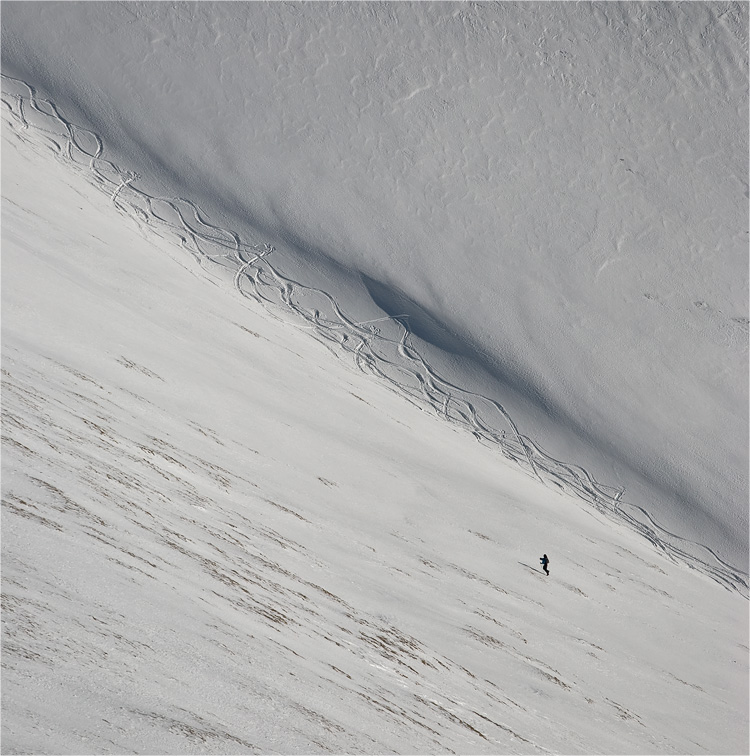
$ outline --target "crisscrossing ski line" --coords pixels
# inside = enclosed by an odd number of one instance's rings
[[[2,101],[11,116],[10,123],[21,138],[31,130],[44,138],[44,142],[56,155],[79,168],[87,169],[90,180],[109,196],[117,209],[152,231],[176,239],[208,273],[215,265],[230,273],[237,293],[263,304],[270,315],[280,318],[285,311],[295,316],[292,326],[304,328],[338,355],[349,353],[358,369],[375,376],[407,400],[421,407],[426,406],[447,421],[468,430],[482,444],[494,449],[549,487],[553,486],[580,498],[602,513],[628,525],[671,558],[689,564],[725,587],[747,595],[747,576],[719,558],[712,550],[664,530],[642,507],[624,501],[624,489],[602,484],[581,466],[557,460],[521,432],[501,402],[457,386],[439,374],[415,346],[407,316],[386,317],[360,322],[343,312],[333,294],[284,276],[272,259],[279,254],[271,244],[246,242],[237,232],[213,224],[191,199],[155,197],[136,185],[140,176],[105,158],[103,140],[92,131],[68,121],[52,101],[40,97],[33,86],[2,73]]]

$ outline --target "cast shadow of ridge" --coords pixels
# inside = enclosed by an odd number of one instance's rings
[[[421,340],[449,353],[467,358],[475,359],[470,345],[460,339],[421,306],[396,287],[386,285],[362,274],[361,279],[368,293],[375,304],[389,316],[402,323],[408,331]]]
[[[522,376],[516,370],[485,352],[469,334],[457,334],[431,313],[395,286],[387,285],[360,273],[363,285],[375,304],[413,336],[445,353],[471,369],[471,373],[475,375],[482,373],[506,392],[510,391],[522,402],[541,410],[549,418],[558,422],[566,422],[568,418],[551,396],[526,375]]]

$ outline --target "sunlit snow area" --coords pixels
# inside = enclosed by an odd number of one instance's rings
[[[741,3],[2,3],[2,751],[13,753],[748,753],[748,6]]]

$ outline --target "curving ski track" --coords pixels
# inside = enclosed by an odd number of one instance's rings
[[[162,235],[177,236],[181,244],[206,271],[216,265],[233,274],[233,285],[241,295],[263,304],[272,316],[279,317],[278,310],[291,312],[306,324],[293,324],[307,329],[336,354],[349,353],[360,370],[374,375],[399,394],[421,407],[427,406],[444,419],[468,430],[480,443],[496,449],[546,485],[551,484],[586,501],[603,514],[623,522],[671,558],[700,571],[728,589],[748,596],[748,576],[724,561],[709,548],[663,529],[643,507],[623,501],[624,490],[601,484],[582,467],[557,460],[545,452],[539,444],[522,434],[501,403],[456,385],[439,375],[411,343],[407,316],[381,318],[359,323],[347,316],[330,293],[283,276],[268,257],[277,252],[272,245],[244,242],[236,232],[215,225],[202,215],[199,207],[189,199],[155,197],[133,185],[140,177],[104,158],[104,144],[98,135],[67,120],[51,100],[40,97],[34,87],[21,80],[2,74],[2,102],[10,115],[8,123],[22,139],[24,130],[42,135],[54,153],[75,166],[87,169],[93,182],[110,195],[116,209]]]

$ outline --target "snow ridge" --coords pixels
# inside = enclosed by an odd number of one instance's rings
[[[165,236],[175,236],[206,273],[230,273],[237,293],[263,304],[272,316],[291,322],[279,314],[290,312],[296,316],[293,326],[307,329],[337,357],[343,352],[352,356],[357,367],[383,381],[387,386],[419,407],[425,406],[449,422],[471,432],[481,444],[497,450],[541,482],[577,496],[603,514],[627,525],[675,561],[680,561],[701,572],[729,590],[748,596],[748,576],[722,559],[709,547],[683,538],[661,527],[644,508],[624,500],[625,490],[600,483],[584,467],[552,458],[539,444],[522,433],[501,403],[452,383],[437,372],[416,348],[407,314],[357,322],[345,314],[332,294],[283,275],[273,260],[279,253],[272,244],[244,242],[236,232],[211,223],[192,200],[180,197],[170,199],[153,196],[133,185],[141,176],[123,169],[104,157],[104,141],[91,130],[68,121],[51,100],[40,97],[32,85],[2,73],[2,101],[12,117],[11,124],[17,131],[32,129],[46,139],[50,148],[60,157],[80,168],[87,168],[94,183],[110,196],[116,208],[142,226]]]

